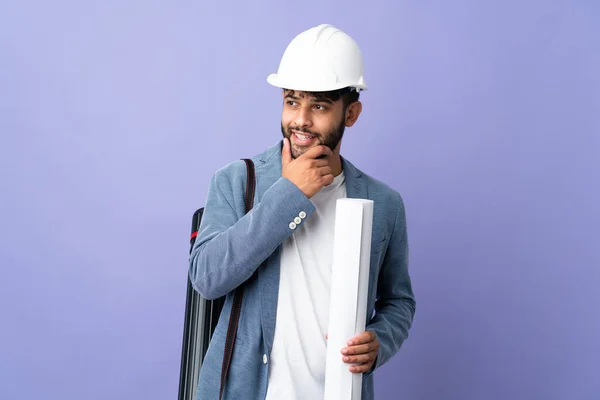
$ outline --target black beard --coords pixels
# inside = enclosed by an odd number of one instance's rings
[[[292,129],[301,132],[315,136],[321,145],[324,145],[328,147],[333,151],[338,145],[342,139],[345,131],[345,125],[343,119],[340,124],[326,135],[324,140],[322,134],[303,128],[294,128],[290,127],[287,129],[284,128],[283,124],[281,124],[281,130],[283,137],[289,139],[291,146],[291,141]],[[298,157],[292,150],[291,152],[294,159]]]

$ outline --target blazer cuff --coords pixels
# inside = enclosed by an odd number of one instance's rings
[[[281,177],[265,192],[261,201],[262,205],[273,211],[268,214],[269,222],[275,231],[279,232],[282,236],[286,237],[294,233],[302,224],[315,210],[315,206],[307,196],[293,183],[285,177]]]

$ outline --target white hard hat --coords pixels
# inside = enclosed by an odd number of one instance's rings
[[[353,88],[358,91],[368,89],[363,76],[364,70],[362,55],[357,43],[348,35],[342,31],[328,24],[323,24],[304,31],[298,35],[290,42],[283,55],[277,72],[268,76],[267,80],[271,85],[285,89],[314,92],[329,91],[349,87]]]

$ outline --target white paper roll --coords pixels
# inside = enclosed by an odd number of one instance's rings
[[[324,400],[361,400],[362,374],[353,373],[349,371],[350,364],[343,363],[341,351],[352,337],[364,332],[366,323],[366,314],[373,216],[373,201],[364,199],[339,199],[336,204],[336,208],[331,285],[331,295],[329,316]]]

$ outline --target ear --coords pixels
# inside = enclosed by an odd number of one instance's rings
[[[345,125],[346,127],[350,127],[354,125],[358,119],[362,111],[362,103],[359,101],[355,101],[349,105],[346,111],[345,120]]]

